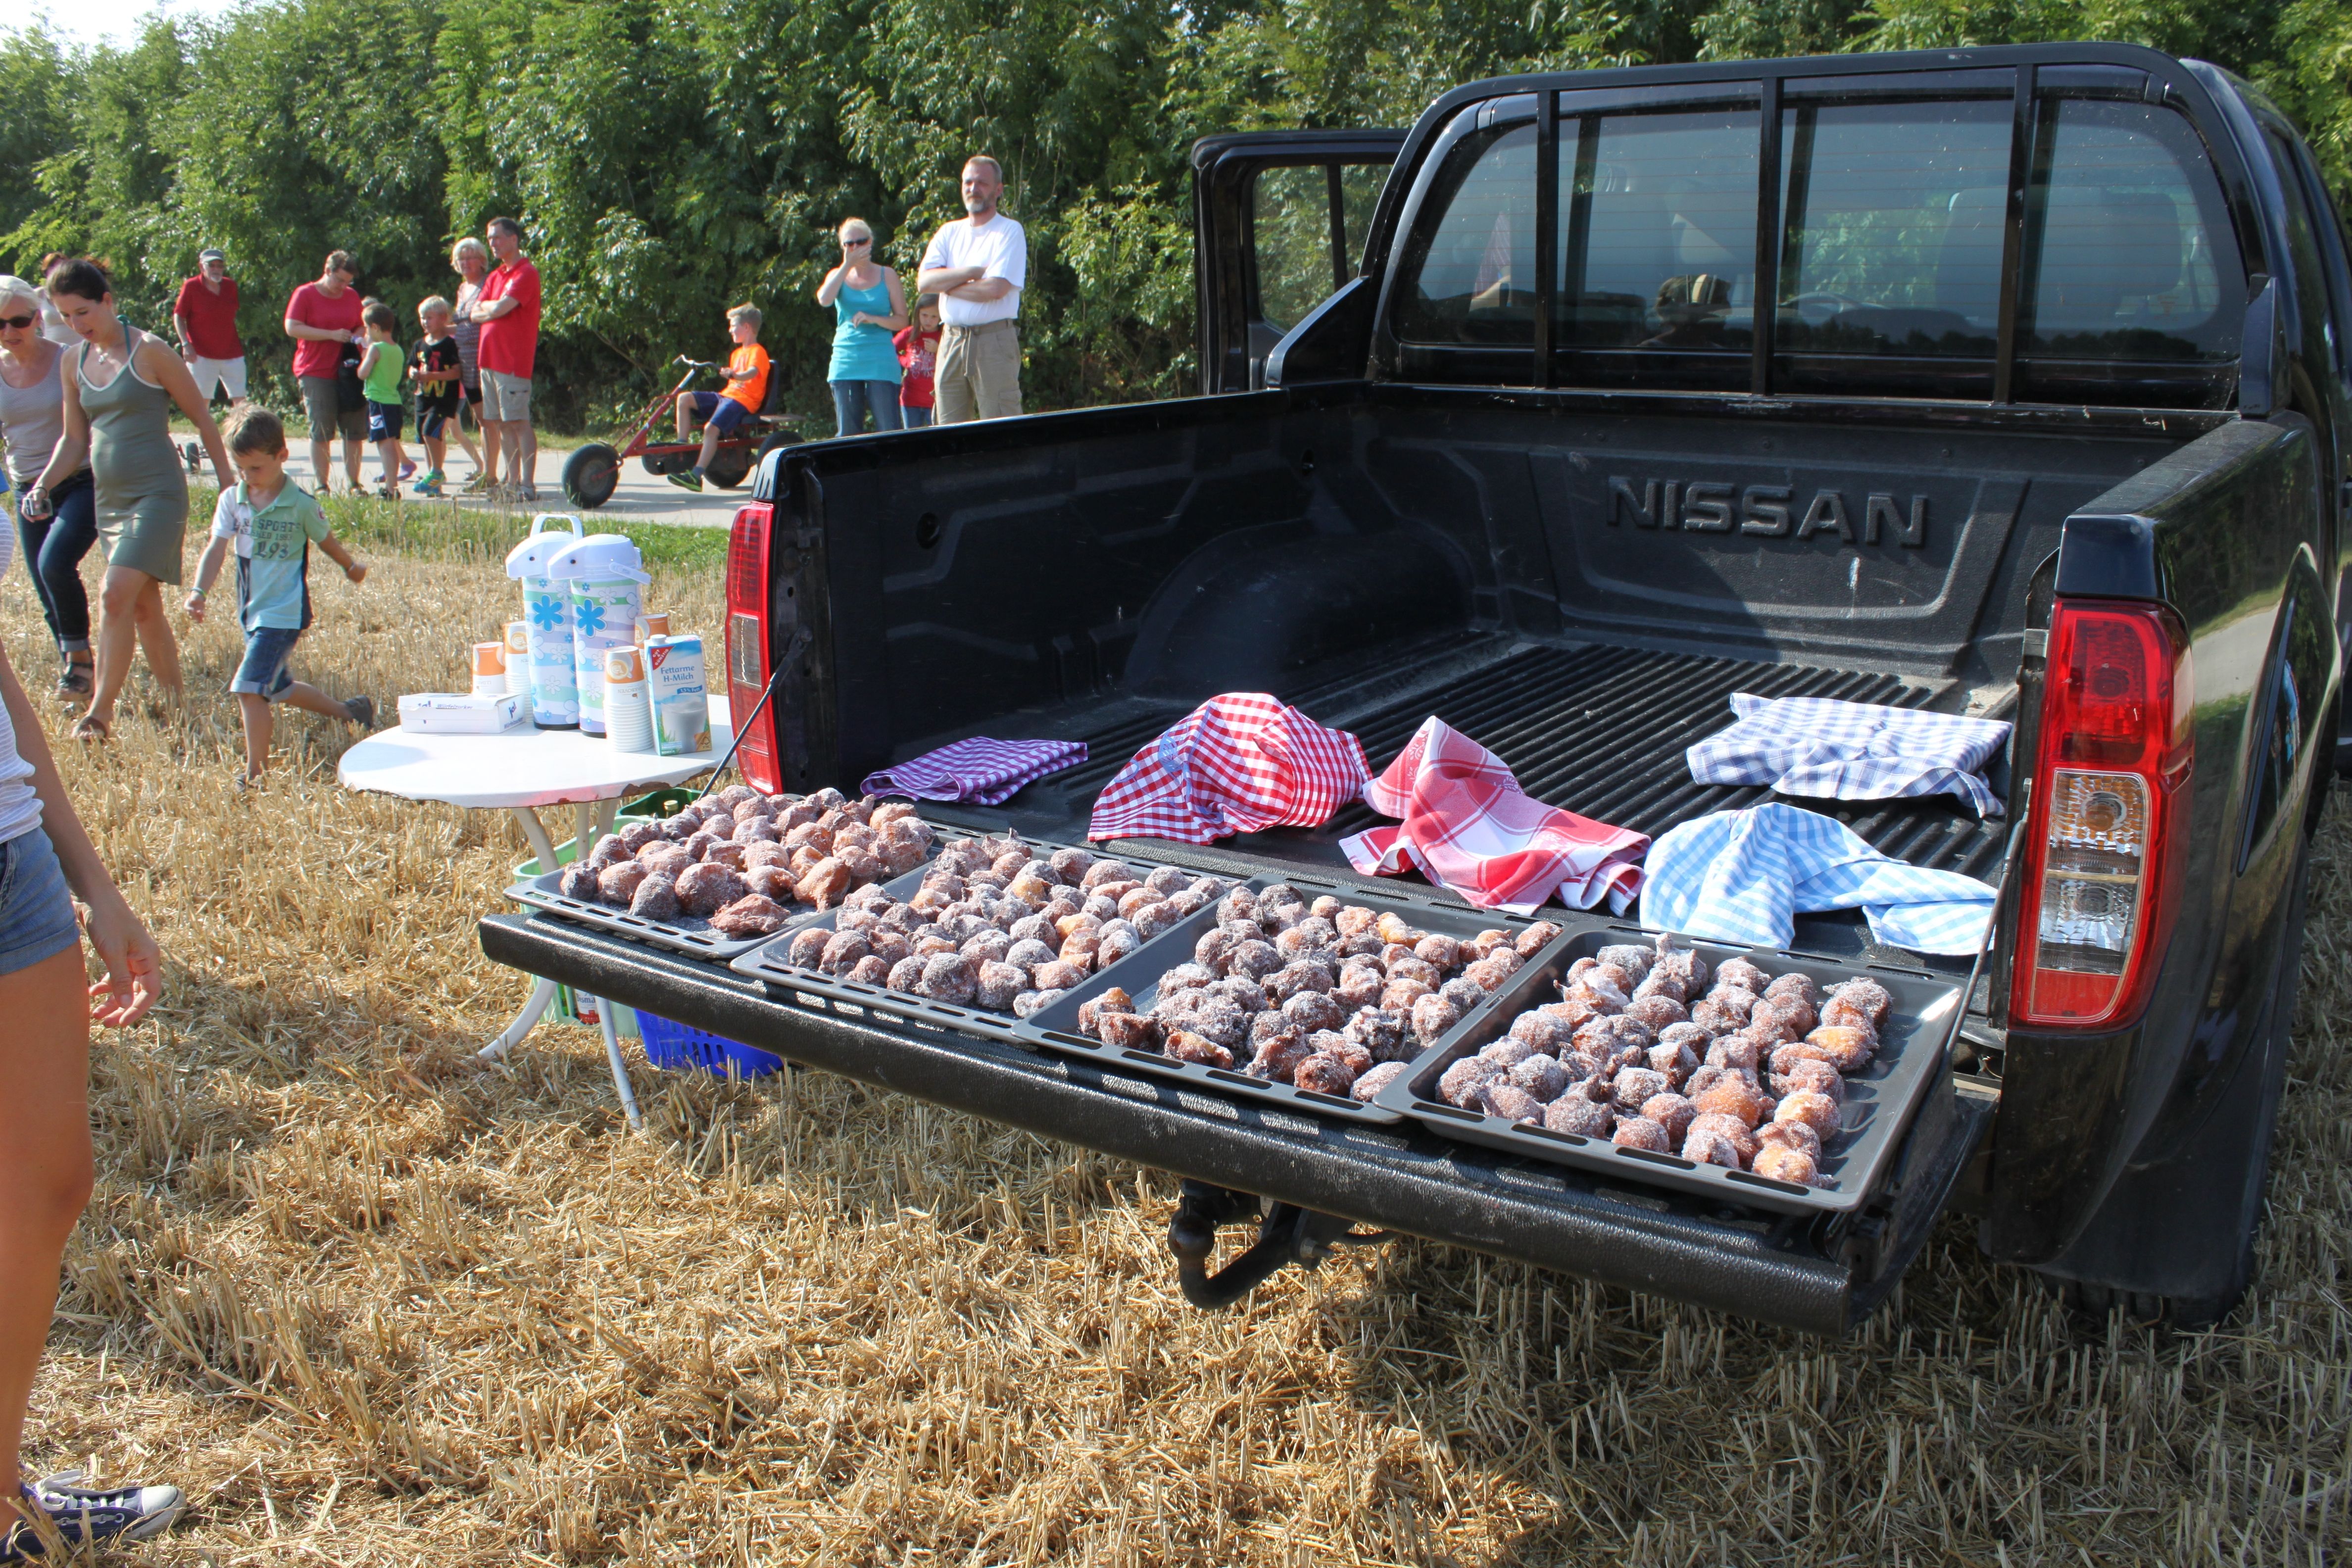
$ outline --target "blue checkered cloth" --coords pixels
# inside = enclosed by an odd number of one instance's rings
[[[1819,814],[1780,803],[1716,813],[1676,826],[1656,839],[1645,860],[1640,919],[1648,926],[1711,940],[1779,949],[1791,944],[1795,913],[1862,907],[1874,937],[1882,944],[1926,953],[1973,955],[1982,944],[1994,905],[1995,888],[1959,873],[1920,868],[1885,857],[1841,823]]]
[[[2012,726],[2000,721],[1816,698],[1769,699],[1738,692],[1729,699],[1737,719],[1731,726],[1686,750],[1692,777],[1701,784],[1769,785],[1782,795],[1843,799],[1881,799],[1955,794],[1986,817],[2001,815],[2002,802],[1980,774],[1984,763],[2005,742]]]

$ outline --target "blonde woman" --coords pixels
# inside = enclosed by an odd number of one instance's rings
[[[479,422],[481,396],[478,352],[481,325],[471,314],[491,266],[488,252],[481,238],[470,235],[461,237],[451,249],[451,267],[462,278],[453,306],[452,331],[458,346],[462,403],[457,416],[446,426],[472,462],[477,472],[462,486],[467,492],[482,489],[489,482],[483,456],[467,432],[468,421]]]
[[[38,519],[19,510],[21,550],[47,623],[64,662],[55,690],[58,701],[85,702],[92,689],[89,604],[79,566],[97,538],[96,510],[89,472],[85,467],[56,482],[50,492],[51,515]],[[40,478],[63,431],[63,388],[60,372],[68,352],[41,332],[47,299],[34,284],[14,276],[0,276],[0,435],[5,437],[8,478],[20,489]]]
[[[838,436],[862,434],[866,414],[871,413],[877,431],[896,431],[904,427],[898,395],[902,373],[892,336],[908,322],[905,295],[898,272],[873,260],[874,235],[865,220],[853,216],[844,221],[836,234],[843,260],[827,273],[815,293],[816,302],[835,310],[836,324],[827,377],[836,407]]]

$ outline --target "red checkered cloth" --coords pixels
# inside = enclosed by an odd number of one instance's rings
[[[1554,895],[1571,908],[1588,909],[1607,896],[1612,910],[1622,915],[1640,889],[1646,836],[1590,820],[1534,800],[1522,793],[1509,769],[1489,751],[1432,716],[1381,776],[1366,784],[1362,796],[1376,811],[1403,819],[1399,826],[1374,828],[1343,840],[1340,846],[1359,872],[1396,875],[1411,866],[1477,907],[1529,913]]]
[[[1138,752],[1097,800],[1087,832],[1091,841],[1139,836],[1196,844],[1276,826],[1318,826],[1360,791],[1370,772],[1356,736],[1321,726],[1265,693],[1229,693],[1210,700]]]

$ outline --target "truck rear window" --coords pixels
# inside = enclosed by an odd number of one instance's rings
[[[2000,330],[2014,109],[2006,96],[1791,101],[1780,110],[1771,384],[1773,391],[1979,397],[1991,395]],[[2237,263],[2228,216],[2200,142],[2179,112],[2140,102],[2051,95],[2036,104],[2018,310],[2019,396],[2203,405],[2227,394],[2227,376],[2194,369],[2235,358],[2236,315],[2223,308]],[[1554,384],[1745,390],[1754,384],[1760,118],[1755,108],[1647,105],[1609,113],[1575,111],[1593,95],[1567,93],[1558,121],[1557,269],[1552,279]],[[1416,378],[1510,384],[1533,381],[1537,126],[1530,119],[1474,130],[1483,110],[1465,110],[1402,246],[1391,320],[1405,373]]]

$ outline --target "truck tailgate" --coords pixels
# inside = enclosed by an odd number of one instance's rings
[[[1837,1334],[1874,1307],[1925,1238],[1956,1173],[1990,1117],[1990,1103],[1939,1088],[1921,1113],[1879,1207],[1848,1224],[1780,1219],[1604,1184],[1574,1173],[1448,1142],[1423,1130],[1353,1128],[1246,1106],[1171,1084],[871,1014],[845,1005],[785,1005],[731,973],[538,916],[498,915],[480,923],[482,946],[491,960],[772,1051],[791,1060],[1162,1170],[1381,1227],[1823,1334]]]

